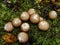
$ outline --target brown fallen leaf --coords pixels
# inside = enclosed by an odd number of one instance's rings
[[[8,43],[12,43],[16,41],[17,41],[16,35],[15,37],[14,35],[10,33],[5,33],[7,34],[2,35],[2,39],[6,41]]]

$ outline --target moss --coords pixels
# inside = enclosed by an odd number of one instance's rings
[[[24,45],[29,45],[30,44],[30,45],[60,45],[60,17],[59,17],[60,16],[60,12],[58,12],[58,18],[55,19],[55,20],[52,20],[48,18],[47,14],[48,15],[48,13],[51,10],[51,6],[50,6],[50,0],[46,0],[46,3],[45,2],[43,3],[41,2],[41,3],[36,3],[36,1],[35,0],[15,0],[15,1],[13,1],[14,2],[13,4],[14,4],[14,7],[13,8],[9,8],[6,6],[6,4],[4,4],[2,0],[0,0],[0,45],[23,45],[17,41],[17,42],[14,43],[8,44],[2,39],[1,36],[6,33],[8,33],[4,31],[3,27],[4,27],[4,24],[10,21],[12,21],[13,18],[15,18],[15,17],[19,17],[22,11],[27,11],[29,8],[35,8],[36,9],[36,12],[40,14],[40,16],[44,17],[45,19],[47,19],[48,22],[50,23],[51,26],[50,26],[50,29],[47,31],[44,32],[39,30],[37,26],[37,24],[32,24],[30,21],[27,22],[30,24],[31,27],[31,30],[28,33],[30,38],[29,41],[25,44]],[[10,32],[16,35],[16,36],[19,32],[21,32],[20,28],[15,28],[14,31]],[[55,6],[56,10],[58,9]],[[18,9],[17,11],[16,9]],[[15,12],[14,10],[16,10]],[[52,4],[53,5],[53,4]],[[15,7],[16,7],[16,8]],[[15,9],[14,9],[15,8]]]

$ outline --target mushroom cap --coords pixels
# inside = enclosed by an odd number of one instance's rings
[[[13,26],[17,27],[21,25],[22,21],[18,18],[14,18],[12,22]]]
[[[9,22],[5,24],[4,29],[5,31],[9,32],[13,31],[14,28],[11,22]]]
[[[31,15],[30,20],[32,23],[39,23],[40,20],[40,16],[39,15],[35,13],[36,14]]]
[[[28,41],[28,34],[24,32],[20,32],[18,35],[18,38],[19,42],[24,43]]]
[[[45,19],[42,17],[40,17],[40,21],[43,21]]]
[[[29,31],[30,27],[31,26],[27,23],[23,23],[21,26],[21,30],[25,32]]]
[[[31,15],[36,13],[35,9],[32,8],[28,10],[28,13]]]
[[[50,11],[49,13],[49,17],[50,19],[54,19],[57,18],[57,12],[55,11]]]
[[[40,22],[39,22],[38,26],[40,30],[41,30],[45,31],[49,29],[49,27],[50,27],[48,22],[46,21],[42,21]]]
[[[21,20],[25,21],[29,20],[29,16],[30,17],[28,13],[29,12],[22,12],[22,14],[20,16]]]

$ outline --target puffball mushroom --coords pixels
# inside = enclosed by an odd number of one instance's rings
[[[24,32],[20,32],[18,35],[18,38],[19,42],[24,43],[26,43],[28,40],[28,34]]]
[[[9,32],[13,31],[14,28],[11,22],[9,22],[5,24],[4,29],[5,31]]]
[[[48,30],[50,26],[48,22],[46,21],[43,21],[39,22],[38,26],[40,30],[46,31],[47,30]]]
[[[13,26],[17,27],[21,25],[22,21],[18,18],[14,18],[12,22]]]
[[[49,13],[49,17],[50,19],[54,19],[57,18],[57,12],[53,10],[54,11],[50,11]]]
[[[29,16],[28,12],[22,12],[22,14],[20,16],[21,20],[25,21],[29,20]]]
[[[45,19],[42,17],[40,17],[40,21],[43,21]]]
[[[25,32],[29,31],[30,27],[31,26],[27,23],[23,23],[21,26],[21,30]]]
[[[36,13],[35,9],[32,8],[28,10],[28,13],[31,15]]]
[[[40,16],[39,15],[35,13],[36,14],[31,15],[30,20],[32,23],[39,23],[40,20]]]

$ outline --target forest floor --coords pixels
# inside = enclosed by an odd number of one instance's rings
[[[39,2],[36,0],[22,0],[18,1],[20,0],[16,0],[12,1],[15,3],[9,4],[5,4],[7,3],[2,0],[0,0],[0,45],[60,45],[60,12],[56,10],[60,8],[60,5],[57,4],[58,1],[56,1],[53,5],[53,2],[52,4],[50,0],[46,0],[41,2]],[[2,34],[3,35],[8,32],[4,31],[4,25],[8,22],[13,20],[11,19],[14,19],[16,17],[20,17],[21,12],[25,11],[29,11],[27,10],[31,8],[34,8],[38,14],[48,21],[50,25],[50,28],[46,31],[42,31],[38,29],[37,24],[33,24],[29,21],[27,21],[30,25],[31,26],[31,30],[28,32],[27,32],[29,36],[29,41],[27,43],[23,44],[19,43],[19,41],[13,42],[15,43],[9,43],[11,44],[6,43],[2,38]],[[58,17],[56,19],[52,20],[48,17],[48,13],[52,10],[53,10],[57,11],[58,15]],[[20,28],[15,28],[14,31],[10,32],[13,34],[17,36],[18,33],[21,32]]]

